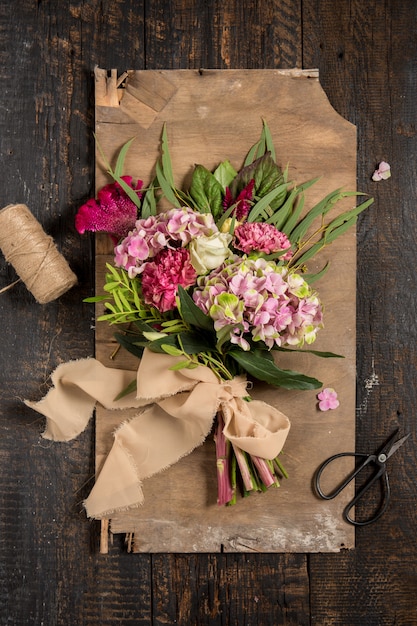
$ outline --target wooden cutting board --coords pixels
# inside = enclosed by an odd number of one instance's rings
[[[334,387],[339,394],[340,408],[326,412],[319,411],[315,391],[287,391],[259,385],[252,394],[279,408],[290,417],[292,427],[284,449],[283,462],[290,476],[278,488],[240,500],[234,507],[218,507],[216,503],[216,474],[214,444],[210,438],[199,448],[172,467],[144,483],[145,505],[102,521],[102,552],[106,551],[107,533],[126,533],[132,550],[138,552],[331,552],[354,547],[354,528],[342,520],[342,510],[353,494],[353,485],[334,501],[319,500],[312,491],[311,483],[315,468],[332,453],[355,450],[355,384],[356,242],[354,228],[321,253],[310,267],[311,272],[331,261],[326,277],[315,285],[325,305],[325,326],[313,348],[344,354],[344,359],[322,359],[306,354],[286,355],[280,359],[280,366],[298,370],[321,379],[325,387]],[[356,128],[333,110],[320,85],[317,70],[222,70],[130,71],[118,78],[117,72],[96,69],[96,136],[102,150],[113,165],[120,147],[132,137],[136,137],[127,156],[124,173],[148,182],[153,178],[153,168],[159,153],[162,127],[166,122],[177,187],[188,180],[195,162],[213,168],[227,157],[238,170],[248,150],[259,137],[263,118],[267,121],[274,139],[278,162],[283,168],[289,163],[290,177],[299,183],[320,175],[320,181],[306,193],[306,206],[310,207],[335,188],[356,189]],[[122,349],[112,358],[116,345],[110,328],[104,323],[98,323],[96,329],[96,356],[107,366],[137,369],[137,361]],[[96,464],[98,473],[112,442],[112,432],[121,419],[120,414],[98,407],[96,415]],[[112,259],[108,238],[96,236],[97,292],[101,291],[105,261]],[[109,181],[98,150],[95,173],[97,190]],[[354,201],[346,200],[339,208],[344,210],[353,206]],[[340,465],[337,472],[347,471],[349,467]]]

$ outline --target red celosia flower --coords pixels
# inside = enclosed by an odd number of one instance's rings
[[[183,248],[177,249],[164,249],[156,256],[154,260],[145,263],[142,275],[142,290],[145,303],[155,306],[159,311],[164,312],[174,308],[178,285],[187,288],[195,283],[197,275],[190,261],[190,255],[187,249]]]
[[[138,210],[136,205],[123,190],[119,184],[115,182],[104,187],[99,191],[97,199],[90,199],[88,202],[81,206],[75,218],[75,226],[78,232],[82,235],[85,231],[100,232],[106,232],[113,236],[117,240],[127,235],[130,230],[134,228]],[[142,181],[138,181],[136,185],[132,184],[132,177],[123,175],[122,179],[133,189],[138,192],[138,197],[141,198],[140,190],[142,186]]]
[[[251,202],[253,198],[253,191],[255,183],[255,179],[251,179],[244,189],[239,193],[235,200],[228,186],[226,189],[225,196],[223,202],[224,209],[227,209],[235,204],[236,206],[232,214],[239,221],[240,221],[247,217],[251,207]]]

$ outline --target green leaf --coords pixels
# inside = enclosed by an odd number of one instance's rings
[[[297,352],[310,353],[316,356],[323,358],[345,358],[345,356],[334,353],[326,351],[320,351],[308,349],[300,349],[298,348],[294,349],[275,346],[273,348],[274,351],[287,352]]]
[[[142,200],[141,217],[146,218],[150,216],[156,215],[157,211],[156,204],[157,204],[155,194],[155,187],[157,184],[157,180],[156,178],[149,187],[144,195]]]
[[[180,207],[179,201],[175,193],[172,185],[167,180],[159,163],[156,163],[156,175],[158,182],[163,194],[172,205],[178,208]]]
[[[176,371],[178,370],[190,368],[190,361],[186,360],[188,361],[182,361],[175,364],[170,367],[169,370]]]
[[[266,148],[265,139],[261,134],[261,137],[250,149],[245,159],[244,163],[244,167],[248,166],[256,160],[264,155]]]
[[[147,346],[152,352],[161,353],[167,353],[162,347],[162,345],[167,346],[167,345],[173,347],[177,349],[177,339],[176,335],[172,335],[150,342]]]
[[[215,219],[222,214],[222,208],[223,190],[222,186],[213,174],[202,165],[196,165],[193,174],[190,190],[190,194],[201,213],[212,213]]]
[[[164,342],[164,343],[159,344],[163,352],[167,353],[168,355],[176,357],[177,356],[181,356],[183,355],[183,351],[176,347],[170,344]]]
[[[306,282],[310,285],[322,278],[322,277],[327,271],[329,267],[329,262],[327,262],[323,268],[318,272],[314,274],[303,274],[303,277]]]
[[[374,202],[374,198],[370,198],[370,199],[348,211],[345,212],[338,216],[329,223],[326,227],[326,231],[334,231],[348,221],[352,223],[354,217],[356,219],[358,215],[367,208]]]
[[[185,354],[190,354],[209,353],[214,351],[213,341],[206,337],[204,333],[190,332],[182,332],[178,334],[178,340]]]
[[[216,222],[216,224],[219,230],[221,230],[224,223],[231,215],[234,212],[236,205],[231,205],[223,214],[221,218]],[[233,230],[231,229],[232,234],[234,231],[234,221],[233,223]]]
[[[124,162],[128,151],[131,145],[135,138],[132,138],[123,145],[119,152],[117,159],[115,168],[113,174],[114,178],[120,178],[123,174]]]
[[[213,175],[219,183],[224,191],[228,187],[237,175],[236,171],[231,164],[229,160],[226,160],[219,164],[213,173]]]
[[[99,295],[92,297],[88,297],[84,299],[83,298],[83,302],[89,303],[93,303],[100,302],[104,301],[108,299],[108,295]]]
[[[339,188],[329,194],[311,209],[296,227],[290,234],[291,241],[299,242],[303,238],[311,224],[315,219],[328,213],[338,201],[342,199],[344,195]]]
[[[178,287],[179,308],[182,319],[187,323],[198,328],[213,331],[214,326],[211,318],[207,315],[198,307],[185,289],[180,284]]]
[[[276,157],[274,145],[271,133],[266,121],[267,120],[263,120],[263,129],[262,133],[263,135],[265,140],[266,150],[269,151],[273,160],[276,161]]]
[[[252,376],[257,379],[278,387],[283,387],[287,389],[291,389],[308,390],[320,388],[323,384],[316,379],[312,378],[291,370],[284,370],[279,368],[269,360],[244,351],[232,350],[227,354],[231,357]]]
[[[247,218],[247,222],[253,222],[257,221],[264,209],[270,205],[270,203],[285,191],[285,193],[288,184],[284,182],[284,184],[271,190],[271,191],[259,200],[252,208]]]
[[[161,157],[162,165],[162,171],[165,178],[169,185],[174,189],[174,179],[173,175],[171,159],[169,149],[167,133],[166,128],[166,124],[164,124],[162,134],[162,159]]]
[[[116,396],[115,401],[119,400],[128,395],[131,393],[135,392],[137,388],[137,382],[136,377],[127,387]]]
[[[238,195],[249,183],[253,179],[255,180],[254,191],[254,195],[261,198],[267,194],[272,189],[280,186],[284,182],[282,173],[280,169],[272,158],[269,152],[240,170],[238,175],[230,185],[230,189],[233,197],[237,197]]]
[[[139,208],[141,207],[141,200],[139,197],[137,192],[131,187],[122,179],[124,163],[126,156],[131,144],[134,140],[134,137],[124,144],[119,152],[117,159],[116,164],[114,172],[104,155],[99,144],[98,147],[107,166],[107,171],[112,177],[122,188],[135,205]]]
[[[132,336],[126,335],[122,333],[115,333],[115,337],[119,344],[125,349],[132,354],[138,358],[141,358],[143,353],[143,346],[138,345],[138,336]]]

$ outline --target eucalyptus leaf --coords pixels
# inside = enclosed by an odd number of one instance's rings
[[[165,178],[169,185],[174,189],[174,180],[171,159],[170,154],[167,133],[166,126],[164,123],[162,134],[162,155],[161,159],[162,163],[162,171]]]
[[[175,193],[173,188],[166,178],[162,169],[158,162],[156,165],[156,175],[158,182],[163,194],[172,205],[178,208],[180,207],[179,201]]]
[[[277,197],[281,195],[283,191],[287,192],[286,191],[288,183],[284,183],[284,184],[271,190],[271,191],[259,200],[252,208],[247,218],[247,222],[253,222],[257,221],[263,210]]]

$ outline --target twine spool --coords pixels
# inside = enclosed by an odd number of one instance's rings
[[[13,265],[14,269],[38,303],[45,304],[54,300],[67,291],[77,283],[77,278],[70,268],[67,262],[58,250],[52,238],[45,233],[41,226],[25,204],[11,204],[0,210],[0,247],[6,260]]]

